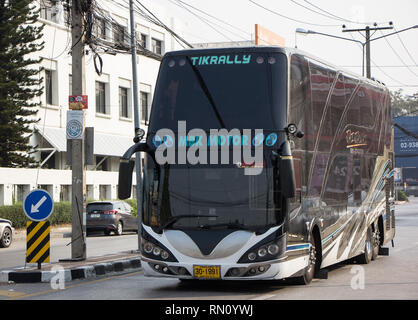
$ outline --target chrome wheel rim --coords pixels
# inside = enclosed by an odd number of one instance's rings
[[[11,242],[11,233],[7,230],[6,230],[3,235],[3,243],[7,246],[9,246]]]

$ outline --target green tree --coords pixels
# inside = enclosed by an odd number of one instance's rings
[[[404,95],[402,89],[391,92],[391,101],[392,113],[393,117],[403,116],[418,115],[418,92],[412,95],[408,96]]]
[[[30,55],[42,49],[45,42],[40,40],[42,36],[43,24],[37,23],[38,13],[30,0],[0,0],[0,121],[0,167],[24,167],[29,166],[35,162],[30,155],[34,150],[29,144],[29,139],[32,133],[30,125],[38,121],[36,115],[39,104],[33,100],[42,94],[42,79],[39,75],[40,70],[38,66],[41,59],[30,58]]]

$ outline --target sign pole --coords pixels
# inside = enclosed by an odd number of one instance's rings
[[[29,219],[26,224],[27,239],[26,240],[26,263],[37,263],[38,269],[41,269],[41,263],[50,263],[50,225],[49,221],[46,221],[52,213],[54,206],[53,200],[49,193],[41,189],[35,189],[26,196],[23,203],[23,209],[27,218]]]

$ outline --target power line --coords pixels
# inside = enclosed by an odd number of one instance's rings
[[[193,48],[193,46],[181,37],[171,29],[168,27],[157,17],[148,9],[138,0],[135,1],[142,7],[154,18],[159,22],[161,26],[165,29],[176,39],[178,39],[191,48]]]
[[[375,67],[386,76],[393,81],[397,82],[398,83],[403,86],[405,86],[407,85],[394,78],[389,75],[373,61],[374,60],[370,58],[371,61],[374,66]],[[358,47],[362,52],[363,54],[363,49],[360,44],[356,42],[356,43],[358,46]],[[350,33],[349,33],[352,39],[355,40],[352,34]]]
[[[404,66],[406,66],[409,71],[415,76],[418,77],[418,75],[408,66],[407,65],[390,43],[388,39],[385,36],[384,40],[385,40],[387,44],[398,58]],[[379,32],[383,35],[385,34],[381,31]]]
[[[233,25],[212,15],[206,12],[191,5],[183,1],[179,0],[174,0],[193,9],[208,16],[209,17],[222,23],[229,26],[230,27],[247,35],[251,36],[252,35],[248,32]]]
[[[231,38],[220,31],[216,28],[204,18],[198,15],[194,12],[189,9],[181,3],[179,2],[173,2],[172,0],[168,0],[170,1],[174,4],[182,8],[190,13],[196,17],[212,29],[216,32],[230,41],[234,41]]]
[[[296,19],[289,17],[279,13],[260,4],[252,0],[250,0],[248,1],[259,7],[269,12],[286,19],[296,22],[308,25],[324,27],[334,27],[339,26],[341,25],[320,24],[312,23]]]
[[[357,24],[369,25],[374,23],[371,22],[358,22],[350,20],[349,20],[345,18],[340,17],[330,12],[323,9],[307,0],[304,0],[304,2],[308,3],[308,4],[317,9],[333,17],[338,20],[347,22]],[[383,23],[378,23],[381,24]]]
[[[372,67],[389,68],[400,68],[411,67],[415,67],[415,65],[381,65],[377,66],[372,66]],[[360,65],[346,65],[344,66],[339,66],[342,67],[363,67]]]
[[[396,34],[402,45],[405,50],[410,58],[413,62],[415,67],[418,67],[418,65],[416,61],[414,60],[413,56],[412,56],[402,40],[402,39],[399,34],[399,33],[396,33]],[[394,30],[397,32],[399,31],[394,27]]]
[[[313,12],[317,14],[328,18],[333,20],[344,21],[346,21],[345,20],[338,18],[336,18],[327,14],[322,13],[312,9],[308,7],[303,5],[304,4],[299,3],[294,0],[289,0],[293,3],[299,6],[304,8],[309,11]]]

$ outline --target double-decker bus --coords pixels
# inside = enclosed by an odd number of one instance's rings
[[[296,49],[257,47],[194,49],[166,53],[162,61],[155,90],[147,135],[138,137],[135,144],[121,158],[119,177],[119,199],[131,197],[133,163],[132,154],[139,152],[144,154],[141,234],[141,258],[145,276],[199,279],[249,280],[295,278],[299,283],[307,284],[315,277],[323,277],[326,267],[351,258],[366,264],[380,255],[387,255],[389,249],[383,246],[395,236],[393,169],[393,139],[389,93],[385,86],[379,82],[361,77],[335,67]],[[247,150],[254,156],[252,161],[239,159]],[[240,147],[241,153],[233,154]]]

